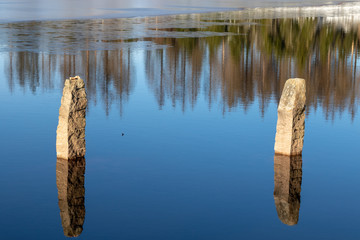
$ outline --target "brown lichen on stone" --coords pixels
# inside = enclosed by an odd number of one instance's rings
[[[78,236],[82,233],[85,216],[85,189],[84,185],[85,163],[85,158],[80,158],[69,160],[58,158],[56,166],[56,181],[58,192],[58,202],[60,210],[60,214],[64,235],[68,237],[74,237]]]
[[[295,156],[289,156],[279,155],[275,154],[274,159],[274,199],[277,212],[279,219],[285,224],[289,225],[293,225],[297,224],[299,217],[300,203],[300,199],[302,176],[302,159],[301,155]]]
[[[286,155],[301,155],[302,153],[304,135],[305,123],[305,116],[306,86],[305,79],[296,78],[294,79],[288,79],[286,82],[283,90],[278,108],[278,117],[275,141],[275,153]]]
[[[74,77],[70,77],[70,79],[66,79],[59,112],[59,121],[57,129],[56,150],[58,158],[69,159],[74,159],[80,157],[84,157],[86,152],[85,145],[85,129],[86,121],[85,116],[86,114],[87,100],[84,81],[78,76]]]

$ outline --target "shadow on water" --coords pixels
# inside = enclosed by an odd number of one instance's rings
[[[282,88],[287,78],[296,76],[307,80],[307,110],[321,108],[327,118],[334,119],[335,115],[346,112],[353,118],[357,114],[360,97],[360,77],[358,67],[360,40],[360,32],[357,24],[353,23],[342,24],[326,21],[322,18],[274,19],[253,19],[249,20],[227,19],[210,20],[200,15],[197,19],[183,19],[177,16],[172,23],[168,18],[146,18],[133,20],[125,19],[51,22],[2,24],[0,28],[6,42],[6,74],[10,90],[18,85],[35,93],[40,89],[51,89],[59,87],[67,76],[80,75],[86,80],[89,101],[102,103],[108,115],[111,104],[120,107],[120,112],[134,90],[136,73],[144,72],[149,87],[153,93],[160,109],[168,103],[185,111],[194,107],[200,96],[204,96],[210,108],[220,103],[223,113],[241,107],[245,112],[254,101],[259,101],[259,111],[263,116],[271,99],[279,100]],[[146,65],[138,64],[139,56]]]

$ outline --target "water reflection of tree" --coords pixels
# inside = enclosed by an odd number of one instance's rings
[[[354,117],[356,109],[354,103],[359,97],[359,92],[355,92],[359,85],[359,77],[356,73],[356,62],[359,43],[359,34],[358,29],[351,28],[347,33],[344,30],[333,25],[323,23],[320,19],[309,18],[298,20],[291,19],[285,20],[263,20],[261,28],[261,37],[266,41],[257,41],[261,51],[265,51],[269,54],[273,54],[277,59],[277,68],[279,72],[278,79],[280,79],[280,90],[286,79],[290,76],[297,76],[302,77],[308,80],[307,89],[308,101],[306,105],[316,107],[319,103],[325,111],[327,116],[333,116],[336,111],[342,112],[347,108]],[[275,95],[279,98],[279,92]]]
[[[237,20],[218,21],[210,27],[183,29],[169,28],[156,31],[169,32],[193,32],[197,31],[219,33],[226,32],[230,35],[222,36],[167,38],[161,37],[147,38],[146,40],[158,45],[163,45],[168,47],[149,49],[145,51],[145,70],[149,84],[161,109],[169,100],[174,107],[180,106],[183,111],[194,106],[202,90],[210,107],[214,104],[220,103],[224,112],[240,106],[245,110],[256,100],[259,100],[260,111],[263,115],[271,98],[279,99],[283,85],[289,77],[304,77],[307,81],[307,109],[322,107],[329,118],[333,118],[336,112],[348,111],[354,118],[360,96],[359,87],[359,75],[356,71],[359,48],[360,28],[351,28],[345,29],[325,22],[318,18],[301,18],[299,19],[275,19],[255,20],[251,23]],[[16,85],[29,88],[33,93],[40,87],[46,90],[54,88],[58,70],[62,81],[72,75],[82,75],[87,80],[88,99],[96,104],[99,100],[103,104],[107,114],[114,103],[118,104],[122,110],[123,103],[127,101],[134,85],[134,72],[141,70],[131,64],[131,48],[123,48],[116,50],[92,51],[83,51],[70,54],[68,50],[62,55],[27,52],[10,52],[6,67],[10,90]],[[113,25],[109,29],[117,29]],[[103,26],[97,23],[97,27]]]
[[[171,39],[162,38],[153,40],[159,44],[169,44],[175,46],[167,49],[158,49],[154,51],[150,50],[146,52],[146,73],[148,77],[150,87],[153,89],[160,108],[165,104],[165,98],[170,98],[174,107],[179,103],[184,111],[186,108],[186,104],[189,103],[193,107],[198,97],[200,86],[200,77],[204,58],[203,53],[204,43],[197,38]]]
[[[100,103],[104,104],[104,109],[108,115],[110,107],[114,104],[118,105],[120,109],[120,113],[122,113],[123,104],[128,101],[129,96],[134,86],[134,82],[130,81],[131,73],[134,71],[131,65],[131,55],[129,49],[119,49],[121,50],[103,51],[85,51],[74,54],[48,54],[32,52],[10,52],[7,63],[6,72],[10,89],[11,91],[16,84],[25,89],[28,88],[35,94],[39,87],[44,91],[56,88],[56,79],[60,80],[60,86],[64,84],[65,79],[71,76],[80,75],[86,79],[86,87],[89,100],[96,104],[100,96]]]
[[[164,38],[153,40],[158,43],[172,46],[160,52],[162,54],[153,54],[154,50],[149,50],[146,58],[149,81],[161,107],[165,102],[165,98],[171,99],[172,103],[177,102],[195,104],[197,98],[190,98],[191,94],[181,94],[178,88],[174,87],[180,81],[185,83],[186,93],[198,93],[200,81],[202,79],[203,88],[210,105],[220,93],[224,111],[241,105],[245,110],[255,101],[257,95],[260,102],[260,110],[263,115],[269,99],[275,97],[278,101],[285,81],[291,77],[301,77],[307,79],[308,109],[316,108],[320,105],[324,110],[327,117],[333,118],[335,113],[348,110],[351,115],[355,115],[357,108],[355,103],[359,100],[359,76],[356,72],[359,42],[359,30],[353,28],[348,31],[330,24],[324,23],[319,19],[307,18],[303,19],[282,19],[258,20],[253,24],[236,23],[231,25],[227,23],[197,30],[202,31],[241,33],[223,37],[189,38],[168,39]],[[168,31],[177,31],[181,29],[162,29]],[[170,77],[184,74],[182,78]],[[196,78],[186,76],[197,76]]]

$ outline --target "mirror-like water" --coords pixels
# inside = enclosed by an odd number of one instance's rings
[[[326,17],[314,8],[305,12],[263,9],[235,12],[138,18],[18,22],[0,23],[0,122],[2,158],[0,162],[1,213],[0,228],[3,239],[63,239],[64,235],[92,239],[320,239],[359,239],[358,224],[360,194],[357,190],[360,182],[357,148],[360,141],[359,116],[360,88],[360,29],[357,15],[336,14]],[[56,158],[56,131],[65,78],[80,75],[85,81],[88,103],[86,115],[86,165],[84,157],[70,163]],[[306,79],[306,118],[303,156],[289,157],[274,155],[277,107],[285,81],[293,76]]]
[[[236,18],[236,12],[226,16],[214,14],[207,15],[146,18],[133,20],[123,19],[81,21],[12,23],[0,25],[3,38],[1,51],[5,77],[10,92],[17,87],[30,91],[36,95],[39,91],[60,89],[65,79],[69,76],[81,75],[86,79],[89,99],[94,103],[99,101],[104,104],[107,113],[111,105],[120,105],[129,100],[134,92],[139,75],[145,75],[141,81],[146,83],[158,103],[160,109],[165,105],[187,109],[193,108],[202,97],[211,109],[213,105],[221,108],[224,113],[233,109],[245,109],[258,100],[262,117],[271,99],[279,100],[285,80],[292,77],[306,78],[307,82],[308,110],[320,108],[328,119],[345,112],[354,118],[358,110],[359,94],[359,40],[360,34],[357,22],[345,24],[341,21],[335,22],[320,18],[280,19],[248,19]]]

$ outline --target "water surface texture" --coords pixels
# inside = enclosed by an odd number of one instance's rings
[[[0,24],[0,139],[2,154],[0,165],[1,211],[0,230],[2,239],[63,239],[77,235],[81,239],[359,239],[360,185],[358,146],[360,141],[359,103],[360,99],[360,29],[357,15],[340,14],[337,6],[319,9],[254,9],[246,11],[136,18],[47,21],[9,22]],[[56,159],[56,131],[61,97],[65,79],[77,75],[85,80],[88,103],[86,118],[86,156],[72,163]],[[285,81],[293,76],[306,79],[307,93],[304,148],[302,156],[287,158],[274,155],[277,107]]]

